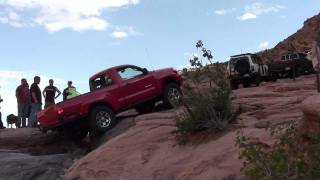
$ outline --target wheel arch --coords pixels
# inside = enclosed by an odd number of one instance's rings
[[[165,86],[166,85],[172,83],[174,83],[180,86],[181,86],[181,82],[178,80],[177,79],[177,78],[170,76],[171,77],[167,77],[163,79],[162,84],[163,89]]]
[[[113,107],[107,102],[102,101],[98,101],[98,102],[93,103],[89,105],[88,110],[88,116],[92,110],[96,107],[101,106],[105,106],[109,108],[115,113],[115,111]]]

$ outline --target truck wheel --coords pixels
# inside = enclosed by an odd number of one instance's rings
[[[90,115],[89,124],[90,128],[90,132],[97,134],[101,134],[112,128],[115,122],[115,116],[112,110],[109,108],[105,106],[97,106],[91,111]]]
[[[138,113],[141,114],[151,113],[153,110],[155,106],[155,102],[148,102],[144,103],[140,105],[139,105],[136,107],[135,108]]]
[[[174,83],[170,83],[170,84],[165,85],[164,89],[163,98],[163,102],[165,106],[169,108],[173,108],[178,106],[182,103],[183,97],[180,87],[180,86]]]
[[[238,82],[233,80],[230,80],[230,86],[232,90],[234,90],[238,89]]]
[[[261,78],[260,74],[257,74],[255,78],[255,82],[256,86],[259,86],[261,82]]]
[[[75,141],[78,141],[84,139],[88,134],[89,130],[87,126],[81,124],[79,125],[74,124],[69,126],[65,128],[66,132],[66,133],[68,137]]]

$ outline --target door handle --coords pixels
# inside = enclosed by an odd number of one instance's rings
[[[153,87],[152,86],[152,84],[148,84],[150,85],[146,85],[145,88]]]

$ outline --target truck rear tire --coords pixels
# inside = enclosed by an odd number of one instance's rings
[[[163,98],[163,102],[165,106],[169,108],[173,108],[178,106],[182,104],[183,98],[182,92],[179,85],[178,85],[174,83],[168,83],[170,84],[166,84],[164,88]]]
[[[91,110],[89,120],[90,133],[100,134],[104,133],[113,127],[113,126],[115,122],[115,116],[112,110],[106,106],[98,106]]]

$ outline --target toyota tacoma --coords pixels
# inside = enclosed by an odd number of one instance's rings
[[[169,68],[160,70],[152,71],[132,65],[121,65],[103,71],[96,74],[89,79],[90,92],[64,101],[41,111],[37,115],[40,127],[43,131],[52,130],[61,130],[65,131],[75,139],[81,139],[87,136],[88,132],[97,133],[103,133],[112,128],[116,120],[115,115],[128,109],[135,108],[138,113],[147,113],[152,111],[158,101],[162,100],[164,105],[171,108],[182,102],[182,93],[180,87],[182,84],[182,79],[176,70]]]

